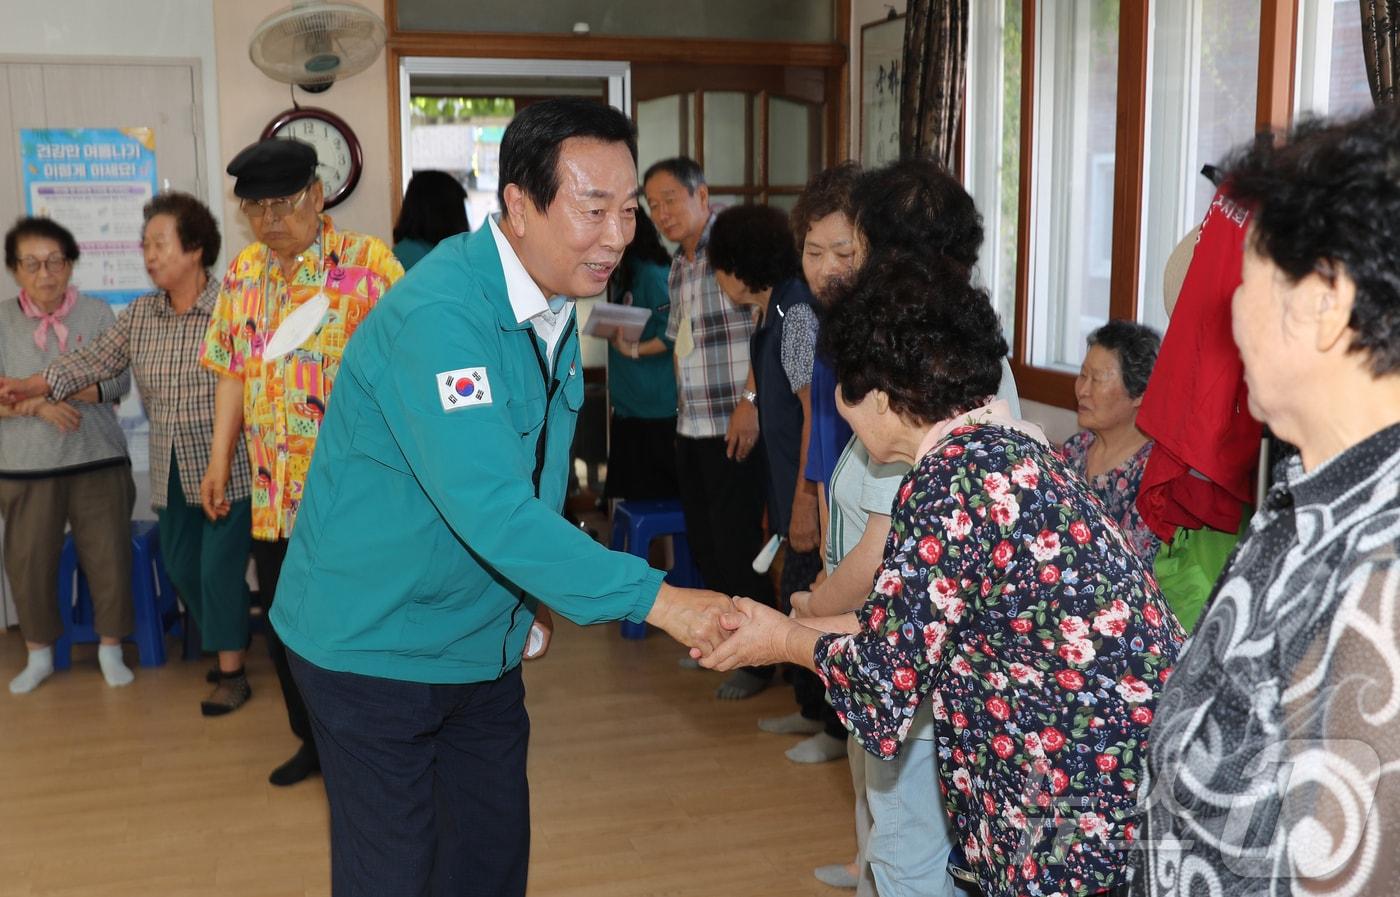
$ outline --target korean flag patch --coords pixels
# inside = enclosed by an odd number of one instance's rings
[[[448,411],[492,404],[492,394],[485,366],[442,372],[436,375],[437,388],[443,410]]]

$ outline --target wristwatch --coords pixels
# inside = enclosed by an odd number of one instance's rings
[[[754,390],[746,390],[741,391],[740,398],[756,406],[757,394]]]

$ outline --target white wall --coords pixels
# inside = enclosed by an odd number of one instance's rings
[[[207,200],[217,219],[223,212],[222,194],[216,176],[222,172],[219,156],[219,97],[216,77],[213,0],[45,0],[35,3],[24,0],[0,0],[0,55],[29,57],[50,56],[172,58],[199,59],[203,104],[204,177]]]
[[[290,6],[290,0],[212,0],[219,97],[219,158],[224,161],[216,169],[225,202],[224,225],[226,241],[234,251],[253,239],[232,195],[232,179],[223,173],[224,166],[245,146],[257,140],[267,123],[292,105],[292,90],[262,74],[248,58],[248,43],[258,24],[270,15]],[[392,230],[390,193],[392,183],[389,154],[389,120],[386,61],[383,52],[370,68],[336,84],[324,94],[311,94],[295,89],[297,104],[324,108],[343,118],[359,138],[364,154],[364,171],[358,186],[347,200],[329,212],[339,228],[372,234],[388,241]],[[383,0],[356,0],[381,18],[384,13]],[[115,5],[128,0],[111,0]],[[211,0],[195,0],[207,5]]]

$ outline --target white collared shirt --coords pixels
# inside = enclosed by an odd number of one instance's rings
[[[495,215],[488,220],[502,266],[510,304],[518,324],[529,321],[534,331],[546,344],[548,362],[552,369],[556,350],[574,308],[574,300],[564,297],[562,303],[551,303],[523,266],[513,248],[499,228]]]

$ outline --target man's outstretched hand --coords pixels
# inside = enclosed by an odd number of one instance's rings
[[[679,588],[663,583],[651,611],[646,618],[646,622],[658,627],[683,645],[698,650],[704,655],[710,654],[730,634],[721,624],[721,616],[734,611],[731,599],[721,593],[705,590]]]

